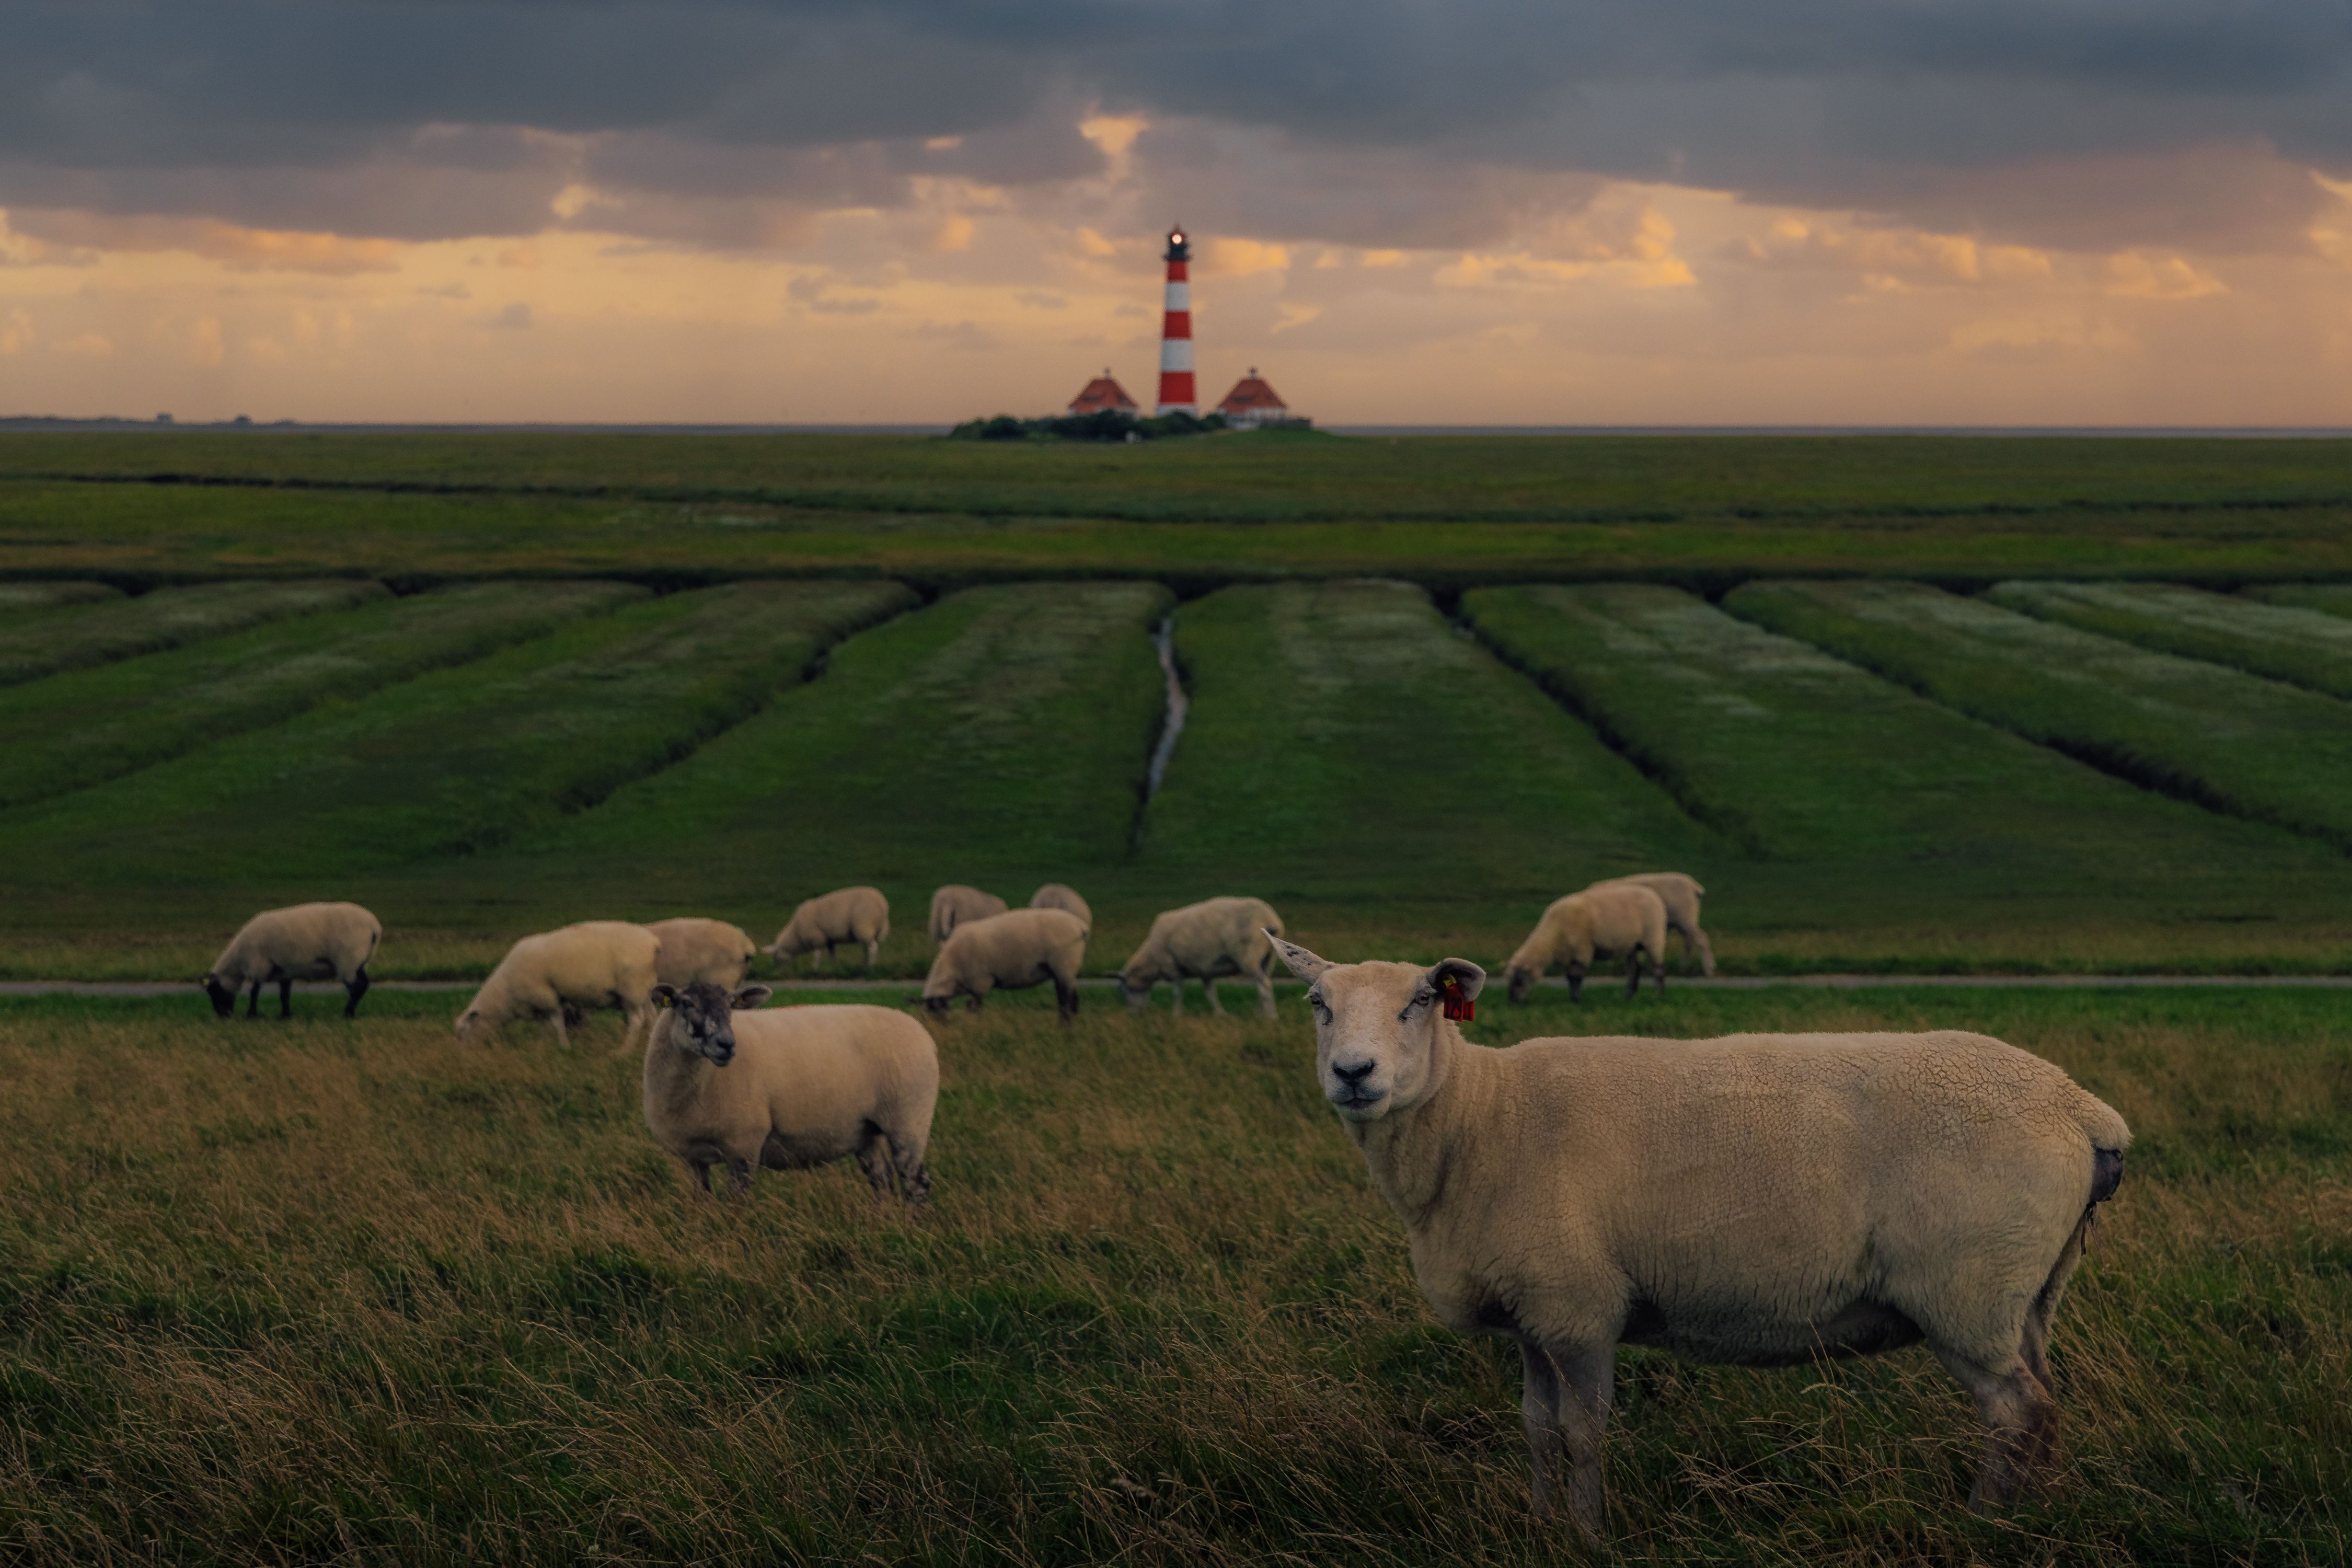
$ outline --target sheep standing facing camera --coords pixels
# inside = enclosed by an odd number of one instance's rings
[[[364,908],[350,902],[315,902],[263,911],[252,917],[228,943],[202,981],[218,1017],[233,1016],[237,990],[250,985],[247,1017],[258,1017],[258,996],[266,981],[278,984],[281,1018],[291,1017],[290,995],[293,980],[335,978],[344,985],[347,997],[343,1016],[351,1018],[372,984],[365,969],[381,944],[382,924]]]
[[[773,993],[756,984],[733,992],[707,982],[681,987],[657,986],[652,995],[662,1007],[648,1033],[643,1077],[645,1116],[655,1139],[684,1163],[697,1188],[708,1194],[711,1166],[725,1165],[732,1196],[748,1194],[752,1168],[801,1169],[855,1155],[878,1200],[891,1195],[894,1176],[908,1207],[927,1206],[931,1182],[925,1160],[940,1082],[936,1045],[920,1023],[893,1009],[869,1005],[821,1005],[756,1011]]]
[[[1633,1342],[1720,1364],[1783,1365],[1926,1343],[1972,1395],[1986,1435],[1971,1506],[2005,1503],[2052,1455],[2058,1420],[2045,1353],[2053,1317],[2100,1205],[2116,1190],[2130,1134],[2121,1117],[2055,1067],[1993,1038],[1967,1033],[1736,1036],[1709,1040],[1541,1037],[1497,1050],[1467,1043],[1440,1004],[1475,999],[1486,976],[1470,963],[1338,964],[1277,939],[1282,962],[1309,986],[1319,1082],[1407,1234],[1417,1284],[1441,1320],[1458,1332],[1495,1332],[1519,1346],[1535,1511],[1547,1513],[1557,1486],[1577,1527],[1597,1539],[1602,1518],[1601,1439],[1612,1408],[1615,1347]]]

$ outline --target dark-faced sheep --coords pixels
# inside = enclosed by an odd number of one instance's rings
[[[1059,1016],[1067,1025],[1078,1011],[1077,978],[1082,970],[1087,932],[1076,917],[1064,910],[1026,909],[1002,913],[959,926],[942,946],[928,975],[922,996],[927,1010],[942,1015],[959,994],[970,996],[969,1011],[980,1012],[984,997],[994,989],[1023,989],[1050,981],[1055,985]]]
[[[1278,934],[1286,928],[1269,904],[1255,898],[1222,896],[1158,914],[1144,941],[1124,964],[1118,979],[1123,998],[1134,1011],[1147,1007],[1154,985],[1164,980],[1171,984],[1173,1011],[1181,1016],[1186,978],[1201,979],[1212,1013],[1223,1016],[1216,981],[1227,975],[1251,980],[1257,991],[1261,1016],[1274,1016],[1275,1006],[1270,971],[1276,956],[1267,932]]]
[[[805,952],[815,954],[813,963],[820,966],[829,961],[836,945],[862,945],[868,969],[877,962],[879,946],[889,935],[889,910],[886,897],[876,888],[861,886],[839,889],[803,901],[766,952],[788,969],[793,958]]]
[[[352,902],[315,902],[263,911],[252,917],[228,943],[202,981],[217,1016],[231,1017],[239,988],[250,986],[247,1017],[258,1017],[258,995],[265,982],[278,986],[281,1018],[291,1017],[290,994],[294,980],[334,978],[343,984],[347,998],[343,1016],[352,1018],[372,984],[365,968],[380,946],[382,925],[370,911]]]
[[[1643,956],[1647,953],[1658,990],[1665,989],[1664,961],[1666,922],[1664,904],[1654,890],[1635,882],[1600,884],[1556,900],[1546,910],[1538,925],[1507,963],[1508,992],[1513,1002],[1523,1001],[1548,968],[1557,965],[1565,971],[1572,1002],[1580,1002],[1583,981],[1595,956],[1622,955],[1627,961],[1628,995],[1639,991]]]

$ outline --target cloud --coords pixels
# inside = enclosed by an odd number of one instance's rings
[[[505,306],[488,320],[487,324],[497,329],[518,331],[529,330],[534,325],[534,319],[531,306],[525,302],[517,301]]]

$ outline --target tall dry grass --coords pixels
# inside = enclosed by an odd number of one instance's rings
[[[946,1080],[933,1152],[938,1212],[926,1223],[872,1209],[853,1171],[761,1175],[747,1205],[695,1204],[638,1121],[635,1061],[610,1058],[611,1024],[567,1055],[529,1030],[468,1051],[446,1034],[454,999],[378,994],[365,1020],[215,1025],[187,1001],[11,1004],[0,1021],[0,1557],[40,1562],[1537,1563],[1573,1554],[1525,1518],[1514,1360],[1433,1326],[1412,1285],[1400,1236],[1313,1088],[1305,1021],[1130,1019],[1093,1005],[1071,1033],[1019,1001],[940,1028]],[[1963,1398],[1921,1352],[1791,1373],[1701,1368],[1628,1352],[1608,1464],[1617,1556],[1631,1563],[2342,1562],[2352,1478],[2352,1055],[2335,997],[1908,993],[1851,996],[1670,993],[1664,1002],[1486,1009],[1475,1029],[1498,1041],[1564,1026],[1705,1034],[1730,1027],[1985,1026],[2059,1060],[2133,1119],[2141,1142],[2062,1319],[2054,1356],[2069,1426],[2066,1486],[2000,1521],[1963,1511],[1973,1445]]]

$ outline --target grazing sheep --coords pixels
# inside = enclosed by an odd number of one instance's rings
[[[1642,954],[1648,953],[1658,990],[1665,989],[1664,958],[1666,920],[1664,903],[1651,888],[1629,882],[1599,884],[1554,901],[1507,964],[1509,996],[1520,1003],[1550,966],[1559,964],[1567,974],[1571,1002],[1580,1002],[1584,977],[1594,956],[1625,955],[1628,967],[1628,995],[1639,993]]]
[[[706,982],[683,987],[656,986],[652,997],[663,1006],[648,1034],[643,1077],[646,1120],[656,1141],[684,1163],[697,1187],[708,1194],[711,1165],[725,1164],[732,1196],[747,1195],[754,1164],[780,1170],[810,1167],[855,1154],[879,1200],[890,1196],[894,1169],[903,1198],[915,1210],[927,1206],[930,1184],[925,1156],[940,1082],[936,1046],[922,1025],[899,1011],[871,1005],[818,1005],[754,1012],[773,992],[757,984],[733,993]]]
[[[942,946],[929,972],[921,998],[928,1011],[943,1015],[957,994],[970,995],[969,1012],[980,1012],[985,995],[994,988],[1022,989],[1052,980],[1061,1022],[1069,1023],[1078,1011],[1076,979],[1082,969],[1087,931],[1076,916],[1061,910],[1024,909],[959,925]]]
[[[352,1018],[372,983],[365,970],[381,942],[382,927],[375,916],[359,905],[347,902],[313,902],[260,912],[250,919],[224,949],[201,982],[218,1017],[233,1016],[236,991],[249,984],[247,1018],[258,1017],[258,998],[265,981],[278,984],[281,1018],[291,1017],[290,994],[293,980],[334,977],[345,986],[347,997],[343,1016]]]
[[[739,926],[711,919],[684,917],[652,922],[645,926],[659,942],[656,963],[656,981],[677,987],[704,980],[730,990],[740,984],[759,948]]]
[[[813,967],[829,961],[836,944],[862,943],[868,969],[877,963],[879,945],[889,935],[889,910],[886,897],[873,887],[850,887],[803,901],[766,952],[789,968],[793,959],[802,952],[814,952]]]
[[[1154,984],[1162,980],[1171,983],[1174,1013],[1181,1016],[1184,982],[1189,976],[1202,980],[1212,1012],[1223,1016],[1216,983],[1222,975],[1247,976],[1256,984],[1261,1016],[1274,1016],[1275,1006],[1270,973],[1275,955],[1268,933],[1279,935],[1285,928],[1279,917],[1265,900],[1244,897],[1213,898],[1157,915],[1143,942],[1127,962],[1118,977],[1122,996],[1132,1010],[1146,1008]]]
[[[1700,901],[1706,889],[1694,879],[1681,872],[1660,872],[1609,879],[1591,884],[1595,888],[1623,884],[1644,886],[1659,897],[1664,906],[1668,931],[1682,935],[1686,957],[1696,955],[1704,975],[1713,976],[1717,969],[1710,943],[1699,922]]]
[[[644,926],[618,921],[587,921],[518,940],[455,1024],[460,1041],[484,1040],[509,1021],[529,1016],[550,1018],[559,1044],[568,1048],[567,1014],[574,1022],[585,1008],[618,1007],[625,1013],[625,1025],[620,1049],[625,1051],[651,1016],[650,995],[656,982],[660,941]]]
[[[1048,883],[1038,888],[1029,902],[1029,907],[1034,909],[1057,909],[1071,913],[1078,919],[1091,937],[1092,919],[1090,907],[1083,897],[1066,884]]]
[[[1666,1349],[1700,1362],[1774,1366],[1894,1349],[1923,1340],[1972,1395],[1987,1434],[1971,1506],[2003,1503],[2051,1453],[2057,1426],[2045,1354],[2052,1317],[2100,1204],[2116,1189],[2130,1133],[2121,1118],[2051,1064],[1988,1037],[1963,1033],[1745,1036],[1684,1041],[1623,1037],[1534,1038],[1502,1050],[1470,1045],[1442,1013],[1475,997],[1486,977],[1472,963],[1336,964],[1277,941],[1283,962],[1310,987],[1319,1081],[1407,1234],[1418,1284],[1441,1320],[1457,1331],[1498,1333],[1520,1346],[1535,1511],[1549,1510],[1558,1452],[1565,1448],[1567,1509],[1585,1535],[1597,1537],[1601,1517],[1601,1446],[1620,1342]]]
[[[929,916],[929,933],[936,948],[943,945],[958,925],[1006,912],[1008,906],[1004,900],[967,885],[951,884],[940,887],[933,896]]]

